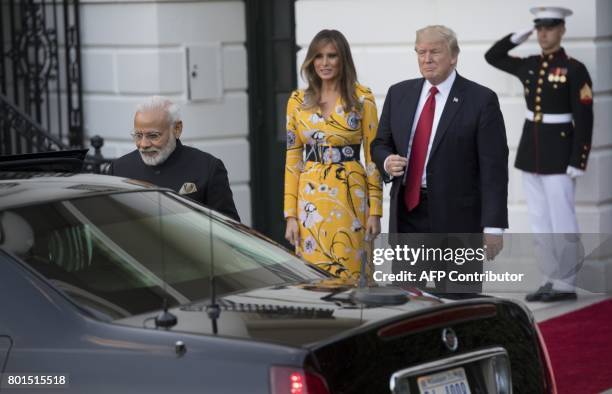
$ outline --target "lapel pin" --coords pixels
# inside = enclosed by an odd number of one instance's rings
[[[460,100],[456,97],[453,97],[453,102],[455,102],[455,103],[459,101]]]

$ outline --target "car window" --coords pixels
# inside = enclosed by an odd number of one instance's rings
[[[11,251],[33,268],[45,276],[80,305],[102,318],[117,319],[159,309],[165,298],[171,306],[207,299],[210,295],[211,275],[214,271],[216,293],[220,295],[284,283],[321,278],[323,275],[281,248],[219,218],[213,218],[176,195],[154,191],[111,194],[54,202],[15,209],[3,214],[26,229],[30,239],[26,245]]]

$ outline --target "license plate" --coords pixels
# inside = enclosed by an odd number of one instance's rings
[[[454,369],[430,375],[419,377],[417,381],[421,394],[471,394],[465,373],[464,368],[459,367]]]

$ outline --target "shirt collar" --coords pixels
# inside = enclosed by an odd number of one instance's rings
[[[446,80],[435,86],[438,88],[439,93],[445,97],[449,95],[451,89],[454,82],[456,78],[457,73],[455,69],[449,74]],[[423,88],[427,93],[429,90],[433,85],[429,81],[425,80],[425,83]]]
[[[542,53],[540,57],[548,60],[559,59],[567,58],[565,51],[563,47],[560,47],[558,50],[550,54],[546,55]]]

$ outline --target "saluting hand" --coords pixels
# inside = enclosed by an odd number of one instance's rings
[[[515,33],[510,38],[511,42],[517,45],[522,43],[527,40],[534,30],[534,29],[533,25],[529,28]]]

